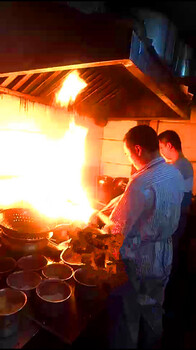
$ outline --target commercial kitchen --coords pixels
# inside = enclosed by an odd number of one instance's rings
[[[124,279],[124,273],[111,254],[113,245],[118,243],[107,237],[105,241],[99,237],[99,229],[89,229],[89,220],[94,211],[100,209],[116,196],[123,193],[132,170],[123,151],[123,137],[127,130],[136,125],[145,124],[150,125],[159,133],[169,128],[179,133],[183,143],[183,151],[195,169],[195,146],[196,110],[193,102],[194,98],[188,87],[175,78],[165,61],[158,55],[149,38],[144,34],[142,25],[128,20],[115,20],[102,14],[89,16],[67,9],[58,22],[64,21],[63,36],[63,48],[58,52],[52,39],[48,56],[47,47],[43,47],[43,53],[38,53],[42,46],[41,38],[36,52],[36,40],[28,43],[28,29],[26,34],[21,30],[17,45],[18,61],[14,55],[14,48],[1,57],[0,82],[0,139],[1,151],[0,184],[0,286],[4,292],[0,292],[1,303],[5,303],[5,288],[10,288],[6,298],[11,302],[14,312],[8,310],[4,315],[0,314],[0,348],[23,348],[41,331],[46,331],[68,347],[74,344],[91,324],[104,312],[110,290]],[[188,243],[190,273],[194,273],[195,238],[191,236]],[[95,265],[97,285],[90,275],[85,276],[85,266],[89,261]],[[23,39],[29,47],[29,51],[26,55],[26,59],[20,59],[20,46]],[[194,225],[194,198],[190,217]],[[165,45],[172,47],[172,34]],[[173,56],[168,48],[167,59],[171,61]],[[194,180],[193,196],[196,194],[196,184]]]

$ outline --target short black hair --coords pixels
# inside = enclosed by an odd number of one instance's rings
[[[160,141],[165,143],[169,142],[176,150],[180,151],[182,150],[180,137],[179,136],[175,131],[171,130],[166,130],[158,135],[159,142]]]
[[[131,146],[139,145],[149,152],[154,152],[159,150],[159,142],[157,134],[154,129],[147,125],[139,125],[130,129],[125,135],[123,141],[126,142],[126,146],[129,148],[133,147]]]

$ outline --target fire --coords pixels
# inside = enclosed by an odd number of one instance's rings
[[[44,134],[19,130],[4,130],[0,131],[0,144],[3,151],[1,160],[3,165],[0,170],[0,206],[4,208],[17,206],[28,207],[32,207],[45,216],[53,219],[62,218],[72,222],[76,221],[79,222],[87,223],[94,210],[91,207],[87,194],[82,185],[81,179],[82,171],[85,160],[85,139],[88,131],[86,128],[76,125],[74,121],[71,121],[63,137],[59,139],[50,139]]]
[[[81,78],[80,77],[78,72],[77,70],[70,73],[65,80],[61,89],[56,95],[56,102],[60,104],[61,106],[65,106],[67,107],[71,101],[74,102],[76,98],[76,97],[87,85],[87,83]]]
[[[83,168],[85,161],[85,141],[88,130],[82,126],[76,125],[73,118],[63,136],[54,139],[55,132],[50,138],[41,129],[44,124],[35,125],[26,122],[9,125],[4,129],[0,130],[1,161],[0,174],[0,208],[19,207],[30,207],[37,210],[46,217],[54,219],[62,218],[72,222],[83,223],[87,223],[90,217],[94,211],[91,206],[88,196],[81,182]],[[73,71],[65,80],[63,85],[56,97],[56,101],[65,106],[74,101],[79,92],[87,85],[85,81],[80,78],[77,71]],[[45,129],[53,129],[48,124]],[[71,118],[68,112],[67,117]]]

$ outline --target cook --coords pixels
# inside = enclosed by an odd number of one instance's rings
[[[131,163],[137,170],[131,177],[124,193],[108,204],[104,211],[112,210],[107,223],[102,230],[106,232],[110,231],[113,235],[123,235],[123,243],[120,249],[120,254],[128,276],[128,282],[113,292],[109,299],[109,306],[108,310],[110,323],[109,344],[111,348],[137,348],[138,344],[139,328],[143,324],[143,346],[147,348],[159,346],[162,334],[162,307],[164,296],[164,291],[170,274],[172,261],[172,241],[171,237],[177,228],[180,216],[181,204],[184,192],[183,178],[179,171],[166,163],[159,153],[159,142],[156,132],[150,127],[146,125],[139,125],[129,130],[124,137],[124,149]],[[101,218],[105,219],[104,213],[102,209]]]
[[[181,258],[181,247],[183,247],[183,240],[186,234],[186,227],[188,216],[189,209],[191,202],[192,197],[193,181],[193,168],[191,162],[183,155],[181,141],[179,135],[173,130],[166,130],[158,135],[159,141],[160,152],[166,161],[171,164],[179,170],[183,177],[185,186],[184,191],[184,195],[181,206],[181,214],[177,230],[175,232],[172,236],[173,250],[173,257],[172,268],[168,284],[167,285],[165,295],[164,308],[167,316],[171,319],[171,315],[173,318],[177,318],[178,306],[176,295],[180,286],[181,272],[181,266],[183,266],[183,261]]]

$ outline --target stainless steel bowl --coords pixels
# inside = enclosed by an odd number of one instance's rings
[[[47,278],[57,278],[61,280],[69,280],[73,275],[73,269],[69,266],[65,264],[59,263],[53,263],[44,267],[44,268],[42,271],[43,276]]]
[[[88,272],[90,271],[86,268],[80,268],[75,271],[73,276],[76,283],[75,286],[75,295],[77,298],[81,298],[83,300],[92,300],[96,299],[99,295],[99,288],[96,282],[96,279],[94,278],[93,277],[89,279],[89,275]]]
[[[7,337],[17,332],[18,329],[19,313],[24,307],[27,301],[27,297],[25,293],[21,291],[16,290],[9,288],[5,288],[0,290],[0,337]]]
[[[71,267],[76,269],[77,268],[80,266],[84,266],[84,263],[82,263],[81,258],[81,254],[74,253],[73,249],[71,247],[67,247],[69,248],[64,249],[61,254],[60,257],[61,261],[62,261],[66,264],[71,266]]]
[[[12,288],[17,290],[21,290],[27,292],[31,291],[37,287],[40,283],[42,280],[41,276],[37,273],[33,271],[16,271],[18,272],[14,272],[7,277],[6,282],[8,286]]]
[[[48,317],[56,317],[61,314],[65,312],[66,308],[66,304],[72,293],[71,287],[65,282],[58,279],[47,279],[42,281],[36,289],[36,292],[38,299],[40,310],[42,313]]]
[[[58,279],[47,279],[42,281],[36,289],[36,292],[39,298],[48,303],[61,303],[67,300],[71,295],[71,289],[69,285],[65,282]]]
[[[1,257],[0,260],[0,276],[2,277],[8,274],[14,270],[16,266],[16,260],[11,257]]]
[[[42,255],[36,254],[32,255],[29,255],[22,257],[17,261],[17,265],[19,268],[20,269],[26,271],[37,271],[41,270],[47,265],[48,261],[46,257]]]

